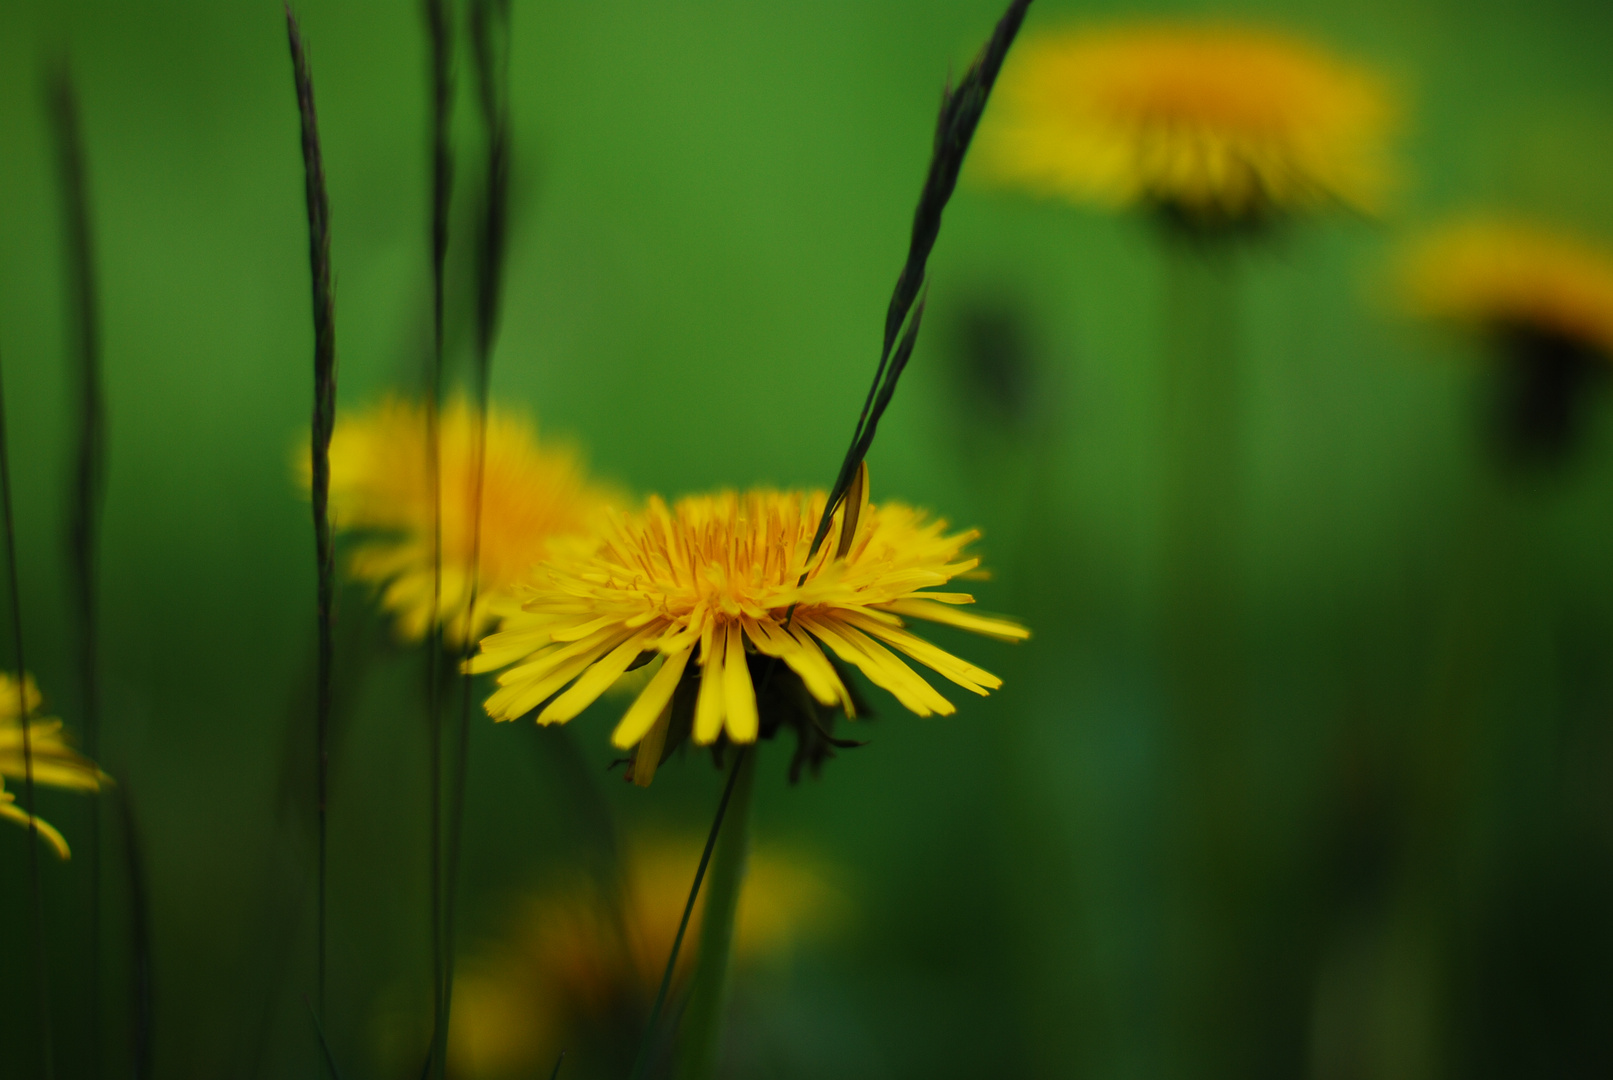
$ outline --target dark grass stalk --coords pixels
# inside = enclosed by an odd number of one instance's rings
[[[317,666],[315,704],[317,841],[316,978],[316,1013],[323,1020],[326,1002],[329,727],[330,722],[333,646],[334,545],[328,510],[329,486],[329,447],[335,419],[336,377],[333,282],[331,265],[329,208],[316,115],[312,79],[298,23],[287,5],[285,12],[300,117],[308,221],[314,333],[313,402],[311,433],[311,494],[316,553],[317,597]]]
[[[260,911],[257,950],[263,960],[254,969],[255,980],[263,994],[257,1019],[242,1036],[243,1044],[232,1059],[251,1063],[242,1074],[248,1078],[260,1076],[268,1059],[278,995],[295,960],[294,944],[307,915],[296,902],[306,886],[300,873],[312,841],[314,775],[305,748],[304,728],[316,694],[317,656],[309,655],[288,697],[276,787],[275,839],[264,850],[253,893]],[[360,599],[368,596],[366,587],[355,584],[337,592],[336,609],[353,613],[336,624],[336,674],[332,683],[331,740],[337,746],[351,723],[354,699],[387,632]],[[286,833],[291,832],[292,843],[285,842]],[[355,603],[344,602],[350,592]]]
[[[26,688],[26,666],[22,628],[21,603],[3,378],[0,374],[0,500],[3,504],[7,575],[10,594],[10,618],[14,647],[24,765],[23,808],[28,818],[28,842],[27,872],[31,897],[31,928],[34,944],[35,990],[41,1029],[41,1075],[48,1080],[54,1076],[53,1040],[51,1018],[48,959],[44,934],[44,914],[38,854],[39,838],[36,818],[34,772]]]
[[[849,488],[866,455],[913,350],[922,316],[927,261],[939,235],[943,213],[956,187],[961,167],[1003,62],[1021,26],[1031,0],[1012,0],[987,43],[957,84],[943,90],[932,155],[913,223],[908,254],[888,307],[879,362],[855,428],[853,438],[828,499],[810,550],[814,555],[827,534],[834,513]]]
[[[1257,944],[1273,930],[1262,923],[1250,885],[1254,852],[1244,824],[1250,812],[1245,759],[1254,736],[1244,560],[1244,427],[1238,277],[1240,252],[1228,238],[1165,234],[1165,294],[1163,319],[1162,398],[1161,649],[1173,769],[1170,842],[1178,846],[1170,862],[1180,876],[1172,890],[1181,933],[1215,945],[1197,949],[1179,965],[1175,1024],[1177,1053],[1230,1061],[1260,1025],[1249,991]]]
[[[508,66],[509,0],[472,0],[472,41],[477,73],[478,103],[486,135],[486,157],[476,283],[476,345],[473,368],[476,432],[471,497],[472,529],[466,640],[461,658],[467,662],[475,649],[474,616],[478,604],[487,412],[492,357],[497,335],[507,237],[508,205]],[[454,974],[457,891],[468,769],[469,739],[475,677],[461,666],[461,693],[454,780],[451,790],[443,929],[445,971],[442,992],[442,1026],[445,1038],[451,1023]]]
[[[105,416],[101,370],[101,349],[93,232],[89,205],[87,172],[77,96],[65,59],[49,76],[46,93],[55,142],[64,221],[69,324],[68,335],[75,356],[78,435],[68,527],[70,582],[76,624],[81,698],[81,730],[85,754],[92,760],[100,761],[100,714],[98,592],[98,532],[103,500],[105,465]],[[101,805],[98,792],[91,794],[87,849],[89,906],[87,950],[89,954],[87,1020],[91,1074],[98,1077],[102,1070],[101,978],[102,867]]]
[[[68,335],[73,344],[77,381],[78,441],[68,528],[68,541],[82,699],[81,728],[85,753],[93,760],[100,760],[97,595],[97,537],[104,477],[104,409],[100,368],[100,343],[93,235],[88,204],[87,174],[77,99],[65,60],[50,74],[45,91],[54,137],[64,217],[69,324]],[[88,1023],[92,1069],[98,1076],[101,1064],[101,820],[98,794],[92,794],[87,850],[90,910],[88,933],[89,970]]]
[[[646,1030],[631,1073],[632,1080],[642,1080],[646,1073],[655,1044],[660,1017],[665,1005],[683,941],[732,796],[744,766],[753,749],[749,746],[740,746],[718,805],[676,935],[646,1025]]]
[[[452,163],[450,128],[453,95],[452,72],[452,45],[449,0],[425,0],[424,6],[429,52],[431,92],[430,133],[431,186],[430,229],[433,325],[426,400],[428,477],[433,507],[433,608],[425,642],[426,686],[430,778],[429,785],[430,931],[432,958],[433,1031],[426,1072],[446,1075],[446,995],[447,963],[444,930],[443,840],[443,763],[441,699],[443,636],[440,618],[442,611],[440,429],[439,411],[443,387],[445,331],[445,289],[451,203]]]
[[[557,1080],[566,1055],[566,1051],[562,1050],[559,1055],[550,1076],[550,1080]]]
[[[131,951],[130,986],[130,1075],[136,1080],[151,1077],[154,1045],[153,954],[151,943],[149,897],[141,837],[130,787],[126,779],[118,787],[119,797],[116,802],[122,826],[128,896],[129,935]]]
[[[755,777],[756,755],[750,752],[735,766],[739,773],[732,800],[729,825],[716,846],[698,946],[697,966],[687,1004],[680,1022],[679,1075],[690,1080],[701,1080],[716,1075],[735,921],[746,871],[749,843],[749,812]]]

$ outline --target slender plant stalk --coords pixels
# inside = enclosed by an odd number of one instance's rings
[[[130,989],[131,1012],[130,1041],[130,1074],[134,1080],[144,1080],[152,1075],[154,1011],[153,1000],[153,954],[151,943],[148,891],[142,845],[129,782],[125,779],[118,787],[119,796],[115,804],[121,817],[128,893],[128,913],[131,948]]]
[[[448,0],[425,0],[424,6],[430,61],[431,95],[430,129],[431,187],[430,235],[432,288],[432,343],[426,400],[428,480],[433,504],[433,616],[425,636],[426,700],[430,773],[429,795],[430,919],[433,979],[433,1031],[426,1072],[441,1077],[446,1075],[447,1019],[447,947],[444,918],[445,910],[443,822],[443,763],[441,699],[443,640],[442,615],[442,537],[440,413],[444,371],[446,272],[451,202],[452,164],[450,129],[453,96],[451,15]]]
[[[1192,1057],[1204,1046],[1219,1056],[1248,1035],[1247,986],[1238,986],[1247,966],[1252,901],[1240,891],[1247,878],[1242,837],[1238,756],[1249,732],[1248,656],[1243,643],[1241,545],[1244,494],[1238,301],[1235,240],[1170,232],[1165,237],[1166,300],[1164,321],[1163,430],[1165,497],[1163,520],[1163,655],[1176,765],[1175,865],[1184,878],[1176,893],[1182,905],[1176,930],[1184,939],[1214,945],[1194,949],[1180,969],[1180,1053]]]
[[[660,1017],[665,1005],[685,935],[732,797],[747,760],[754,755],[754,747],[740,746],[718,805],[676,935],[646,1025],[646,1031],[631,1073],[632,1080],[641,1080],[646,1074],[657,1038]]]
[[[48,1080],[54,1076],[54,1053],[51,1018],[48,962],[44,932],[44,917],[38,853],[39,842],[35,802],[35,791],[29,709],[26,691],[26,666],[22,628],[21,603],[3,378],[0,374],[0,500],[3,504],[7,575],[10,594],[10,620],[13,639],[19,702],[18,714],[21,733],[24,767],[23,808],[27,816],[29,837],[27,871],[31,896],[31,930],[34,943],[35,986],[40,1022],[41,1052],[41,1075]]]
[[[931,159],[913,223],[908,254],[888,306],[879,363],[855,427],[853,437],[827,501],[810,549],[815,554],[828,532],[833,515],[853,481],[875,437],[879,421],[890,404],[898,382],[912,354],[924,309],[921,297],[925,289],[927,261],[939,235],[943,212],[955,189],[959,173],[1000,69],[1025,17],[1032,0],[1012,0],[987,43],[956,86],[944,88]]]
[[[300,118],[308,221],[314,333],[313,381],[314,395],[311,430],[311,496],[315,541],[317,588],[317,666],[315,714],[317,839],[316,1014],[323,1023],[326,1001],[328,779],[333,643],[334,546],[328,511],[330,471],[329,448],[335,419],[336,375],[333,280],[331,267],[329,210],[311,76],[299,27],[288,6],[286,18]]]
[[[68,530],[71,586],[76,617],[83,747],[90,760],[100,761],[100,713],[98,592],[98,531],[103,499],[105,464],[105,424],[94,241],[89,204],[87,171],[77,97],[65,60],[51,73],[47,93],[56,149],[64,222],[69,319],[68,336],[73,345],[77,382],[78,440]],[[87,1015],[91,1076],[100,1076],[102,1069],[101,991],[102,809],[98,791],[91,794],[87,850],[89,906],[87,951],[89,955]]]
[[[735,921],[745,875],[750,839],[749,822],[756,756],[753,752],[736,763],[737,778],[729,811],[729,825],[718,841],[711,869],[711,881],[702,918],[696,967],[687,1006],[682,1017],[678,1075],[685,1080],[706,1080],[716,1074]]]
[[[475,0],[472,9],[473,43],[478,79],[478,101],[487,139],[482,214],[479,232],[474,380],[475,396],[475,438],[471,500],[471,564],[468,589],[465,644],[461,659],[467,662],[475,649],[474,617],[479,599],[487,414],[491,363],[497,336],[506,245],[508,186],[508,0]],[[454,974],[457,883],[461,851],[475,677],[461,665],[461,694],[454,781],[451,791],[443,929],[445,966],[442,1013],[444,1038],[451,1025]]]

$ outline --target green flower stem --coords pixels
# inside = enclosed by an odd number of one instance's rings
[[[753,748],[742,759],[726,821],[714,852],[701,927],[697,964],[681,1026],[681,1040],[677,1073],[681,1080],[707,1080],[716,1074],[729,966],[738,904],[745,875],[749,848],[749,815],[757,754]]]
[[[1250,924],[1258,908],[1247,837],[1246,752],[1251,732],[1249,659],[1245,639],[1244,509],[1246,481],[1237,263],[1241,254],[1235,238],[1176,233],[1164,240],[1165,299],[1162,382],[1162,508],[1161,641],[1173,807],[1167,841],[1168,857],[1179,877],[1176,908],[1166,935],[1180,946],[1181,961],[1175,974],[1174,1054],[1181,1069],[1199,1056],[1203,1075],[1234,1075],[1240,1051],[1261,1028],[1249,984],[1256,976],[1249,946],[1257,928]]]

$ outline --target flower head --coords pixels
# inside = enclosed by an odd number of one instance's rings
[[[1407,255],[1403,272],[1407,302],[1417,313],[1490,331],[1511,332],[1526,331],[1569,339],[1613,359],[1613,254],[1567,234],[1523,223],[1477,218],[1449,225],[1424,237]]]
[[[1407,305],[1416,313],[1478,330],[1499,347],[1493,437],[1507,464],[1541,465],[1565,462],[1579,440],[1583,407],[1592,383],[1606,378],[1613,355],[1613,255],[1574,237],[1531,225],[1473,218],[1427,235],[1407,253],[1401,274]]]
[[[825,506],[826,494],[761,490],[684,498],[671,507],[655,497],[640,512],[614,517],[594,552],[555,557],[523,588],[524,608],[484,641],[471,669],[483,671],[506,667],[486,708],[497,719],[513,719],[543,705],[538,723],[564,722],[576,716],[645,654],[658,655],[662,663],[612,734],[618,748],[640,747],[634,772],[652,771],[683,701],[694,742],[706,746],[724,735],[738,744],[772,734],[778,720],[759,711],[757,673],[770,693],[775,662],[817,705],[855,716],[856,700],[831,656],[858,669],[918,715],[954,713],[954,706],[891,649],[903,653],[980,696],[1001,685],[999,678],[936,647],[905,628],[905,619],[931,620],[1015,642],[1029,633],[1015,622],[963,612],[970,594],[929,591],[977,568],[979,560],[963,554],[976,532],[948,533],[946,523],[899,504],[870,505],[861,482],[818,552],[809,556],[811,538]]]
[[[506,936],[468,959],[455,984],[456,1019],[448,1051],[462,1075],[528,1075],[541,1064],[551,1064],[558,1049],[587,1047],[602,1055],[636,1047],[651,997],[662,974],[689,891],[690,864],[699,857],[699,841],[660,840],[630,844],[618,884],[604,889],[592,879],[578,879],[526,899]],[[831,877],[797,852],[762,846],[751,854],[738,907],[733,945],[736,962],[748,968],[788,956],[802,940],[827,932],[844,917],[843,899]],[[694,956],[686,949],[674,974],[679,983],[687,978]],[[689,929],[697,937],[705,896],[703,892]]]
[[[32,675],[25,676],[21,683],[9,673],[0,672],[0,777],[24,781],[31,767],[33,783],[81,792],[97,791],[108,779],[94,763],[76,753],[65,739],[62,722],[53,718],[39,718],[34,715],[43,701]],[[26,827],[30,822],[29,813],[16,805],[14,793],[5,790],[0,779],[0,817],[8,818]],[[41,819],[34,817],[31,823],[64,860],[70,853],[66,841],[57,830]],[[24,717],[27,717],[28,755],[24,754]]]
[[[331,443],[330,503],[336,527],[382,534],[356,548],[348,565],[354,577],[383,586],[382,605],[396,616],[401,634],[410,640],[422,639],[434,621],[441,621],[448,642],[462,643],[485,630],[510,604],[509,588],[554,548],[584,534],[609,496],[591,485],[576,454],[566,448],[540,444],[529,421],[497,407],[487,410],[480,498],[482,527],[476,536],[478,416],[463,397],[445,406],[439,414],[438,488],[440,492],[441,579],[438,611],[432,611],[437,584],[432,551],[440,519],[434,503],[425,407],[390,399],[364,412],[339,419]]]
[[[1210,26],[1157,24],[1070,33],[1024,42],[1002,76],[996,117],[982,147],[985,168],[996,181],[1027,186],[1044,193],[1124,205],[1143,204],[1196,228],[1257,224],[1274,216],[1340,203],[1365,211],[1377,208],[1388,185],[1385,144],[1392,120],[1390,98],[1377,79],[1304,43],[1269,31]]]

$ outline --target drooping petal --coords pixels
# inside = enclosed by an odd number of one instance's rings
[[[37,816],[31,817],[13,802],[14,796],[8,792],[0,792],[0,816],[9,819],[27,828],[31,821],[39,836],[50,844],[59,858],[65,860],[70,858],[70,849],[62,834],[47,822]]]
[[[840,617],[848,624],[859,628],[869,635],[895,647],[957,684],[981,696],[987,696],[988,690],[1001,688],[1001,679],[948,653],[931,643],[908,632],[857,612],[843,612]]]
[[[726,631],[726,653],[724,671],[724,690],[727,730],[731,739],[738,743],[750,743],[756,741],[758,730],[758,711],[757,702],[745,655],[741,626],[737,621],[728,623]]]
[[[632,768],[632,779],[635,785],[644,788],[649,787],[658,768],[669,729],[671,717],[671,701],[669,700],[638,743],[634,753]]]
[[[871,681],[889,691],[907,708],[921,716],[928,716],[932,714],[951,715],[956,708],[892,653],[854,628],[826,620],[803,620],[803,626],[825,643],[843,660],[858,667]]]
[[[693,651],[691,647],[667,656],[659,670],[625,713],[612,734],[612,742],[618,749],[626,749],[643,739],[669,704]]]
[[[696,745],[708,745],[715,741],[721,731],[725,717],[724,670],[724,649],[715,646],[713,630],[709,626],[702,638],[701,649],[702,680],[697,700],[693,734]]]

